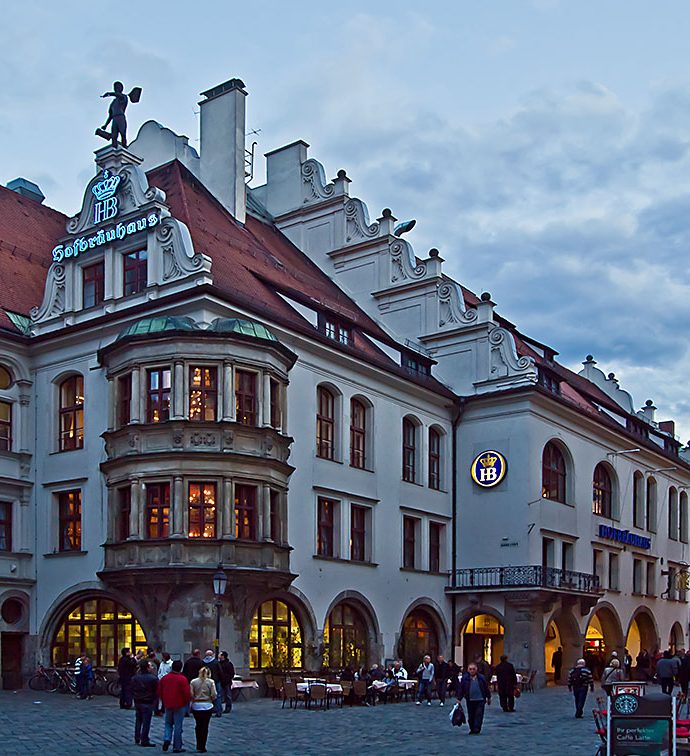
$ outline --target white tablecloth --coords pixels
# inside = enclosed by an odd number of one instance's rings
[[[516,673],[517,681],[518,684],[521,684],[523,680],[523,676],[519,673]],[[491,680],[490,679],[491,684],[496,684],[497,682],[497,677],[496,675],[492,675]]]
[[[343,692],[342,685],[333,683],[333,684],[330,683],[326,685],[327,693],[332,694],[338,694]],[[303,682],[301,683],[297,683],[296,687],[298,692],[308,692],[311,683]]]
[[[254,681],[232,680],[232,689],[239,689],[243,688],[258,689],[258,682]]]
[[[416,685],[416,680],[398,680],[398,687],[403,688],[412,688]],[[377,690],[382,690],[390,686],[386,682],[376,680],[372,683],[371,687]]]

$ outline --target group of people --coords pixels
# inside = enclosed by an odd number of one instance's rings
[[[172,744],[174,753],[183,752],[182,731],[185,716],[193,716],[195,720],[196,747],[198,752],[205,753],[211,716],[219,717],[232,711],[232,683],[235,673],[234,666],[224,650],[217,659],[212,650],[207,650],[202,658],[200,649],[195,649],[183,665],[181,660],[172,660],[168,652],[163,652],[160,663],[151,649],[145,654],[141,650],[134,656],[129,648],[123,648],[118,665],[118,672],[120,684],[120,709],[135,709],[135,743],[144,747],[154,747],[150,739],[150,728],[153,715],[164,716],[164,735],[163,750],[167,751]]]

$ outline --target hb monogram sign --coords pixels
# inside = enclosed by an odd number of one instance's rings
[[[471,472],[472,478],[476,484],[483,488],[489,488],[497,485],[504,479],[507,469],[506,459],[499,452],[492,450],[487,450],[478,455],[473,461],[471,467]]]
[[[95,197],[93,223],[98,224],[111,219],[117,215],[118,211],[118,199],[115,195],[120,183],[120,176],[112,174],[105,168],[102,180],[92,187],[92,192]]]

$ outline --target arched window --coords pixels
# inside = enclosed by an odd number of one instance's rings
[[[79,602],[63,615],[52,642],[52,662],[55,666],[74,663],[83,650],[89,656],[94,667],[111,667],[116,665],[121,647],[128,647],[134,652],[139,649],[145,650],[147,646],[146,638],[140,624],[131,612],[123,606],[111,600],[102,598],[91,598]]]
[[[652,477],[647,478],[646,491],[646,529],[651,532],[656,532],[657,528],[657,481]]]
[[[429,613],[421,609],[417,609],[409,614],[404,622],[403,631],[400,647],[400,655],[406,669],[410,672],[417,667],[424,655],[429,654],[434,662],[439,652],[438,635],[434,624]]]
[[[59,445],[60,451],[78,449],[83,448],[84,440],[84,393],[83,376],[75,375],[69,377],[61,382],[59,388]]]
[[[301,669],[303,665],[303,636],[301,627],[294,612],[285,602],[273,599],[263,602],[253,616],[250,631],[250,669]]]
[[[610,475],[604,464],[599,463],[595,468],[593,478],[593,503],[592,510],[594,514],[608,518],[612,518],[612,483]]]
[[[678,499],[678,492],[675,487],[671,486],[668,492],[668,537],[673,540],[678,540],[679,534],[679,522]]]
[[[417,473],[416,466],[417,448],[417,427],[411,419],[406,417],[402,423],[402,435],[403,439],[402,450],[402,477],[404,481],[416,483]]]
[[[352,467],[363,469],[366,463],[366,434],[367,430],[366,423],[366,407],[363,402],[355,398],[351,399],[350,416],[350,463]]]
[[[435,428],[429,428],[428,470],[429,482],[428,484],[431,489],[440,490],[441,484],[441,433]]]
[[[341,602],[334,607],[329,615],[324,631],[324,666],[333,669],[342,669],[349,666],[353,669],[357,669],[361,666],[368,666],[368,634],[365,620],[358,608],[347,602]]]
[[[633,478],[633,526],[637,528],[644,528],[645,510],[644,483],[644,479],[640,471],[635,471]]]
[[[679,533],[680,541],[684,543],[688,543],[688,521],[689,523],[688,514],[688,496],[686,492],[682,491],[679,498]]]
[[[332,392],[323,386],[319,386],[317,390],[317,423],[316,440],[317,456],[329,460],[334,460],[335,456],[335,398]]]
[[[0,365],[0,390],[5,390],[9,389],[12,383],[12,376],[9,370],[5,366]]]
[[[544,448],[542,462],[542,497],[565,503],[566,501],[566,466],[563,454],[557,446],[553,443],[549,441]]]

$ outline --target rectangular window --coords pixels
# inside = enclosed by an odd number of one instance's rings
[[[147,285],[147,250],[139,250],[123,255],[124,269],[124,275],[123,292],[124,296],[130,296],[144,291]]]
[[[646,580],[645,591],[647,596],[656,596],[656,579],[655,562],[646,562]]]
[[[438,431],[433,428],[429,430],[429,453],[428,457],[429,481],[429,488],[436,490],[440,490],[441,477],[440,473],[441,467],[441,437]]]
[[[280,429],[282,425],[281,420],[280,386],[280,384],[277,380],[270,378],[270,423],[273,428]]]
[[[82,376],[71,376],[61,383],[59,389],[59,399],[60,451],[79,449],[83,448],[84,442],[84,385]]]
[[[12,551],[12,503],[0,501],[0,551]]]
[[[592,574],[596,576],[599,580],[599,585],[603,587],[603,576],[602,572],[603,556],[603,552],[597,549],[593,549],[592,570]]]
[[[131,488],[127,486],[118,489],[117,493],[118,497],[117,526],[116,533],[116,537],[119,542],[126,541],[130,535],[131,494]]]
[[[317,545],[317,554],[321,556],[332,557],[336,556],[335,545],[335,516],[336,502],[332,500],[320,497],[318,500],[318,510],[317,514],[318,522]]]
[[[366,528],[367,508],[355,505],[351,505],[351,512],[350,553],[350,560],[362,562],[366,560]]]
[[[344,344],[349,344],[351,339],[349,329],[341,323],[330,317],[328,317],[323,320],[324,333],[328,338]]]
[[[608,588],[611,590],[619,590],[619,559],[618,554],[613,553],[609,553],[608,572]]]
[[[239,423],[252,426],[256,425],[257,409],[257,393],[256,389],[257,377],[255,373],[243,370],[236,370],[235,376],[236,380],[235,396],[236,400],[236,418]]]
[[[158,483],[154,484],[147,484],[146,491],[146,537],[149,539],[168,538],[169,534],[170,500],[170,485],[167,483]]]
[[[131,421],[132,379],[132,375],[130,373],[119,377],[117,381],[117,411],[118,427],[124,427]]]
[[[282,542],[281,533],[281,524],[280,505],[281,497],[280,492],[272,490],[270,492],[270,538],[276,543]]]
[[[561,552],[561,568],[563,572],[572,570],[573,566],[573,561],[574,547],[572,543],[563,542]]]
[[[168,421],[170,417],[171,385],[171,372],[170,368],[147,369],[147,422],[154,423]]]
[[[408,419],[404,419],[402,427],[403,431],[403,453],[402,476],[403,480],[414,483],[416,479],[416,435],[417,429],[414,423]]]
[[[11,451],[12,447],[12,405],[8,402],[0,402],[0,451]]]
[[[350,463],[352,467],[362,469],[365,467],[366,451],[366,407],[359,399],[352,399],[350,405],[351,409],[350,414]]]
[[[197,482],[189,484],[188,506],[189,526],[188,534],[190,538],[216,538],[216,484],[212,482]]]
[[[317,456],[325,459],[333,460],[335,456],[334,451],[335,446],[334,441],[335,436],[334,432],[335,428],[335,399],[333,395],[327,388],[320,386],[317,390],[317,418],[316,441],[316,452]]]
[[[72,490],[58,493],[59,523],[59,551],[77,551],[81,550],[81,490]]]
[[[555,565],[555,547],[554,540],[549,538],[542,538],[542,566],[544,569],[553,568]]]
[[[86,309],[101,304],[104,299],[104,261],[99,262],[82,268],[83,298],[83,308]]]
[[[416,518],[405,516],[403,519],[403,567],[409,569],[414,569],[416,566],[416,533],[419,520]]]
[[[642,561],[638,559],[633,559],[633,593],[638,594],[642,594],[643,590],[643,566]]]
[[[189,389],[189,419],[203,422],[215,422],[216,418],[217,396],[217,368],[211,367],[191,366],[190,370]]]
[[[441,546],[443,525],[435,522],[429,522],[429,572],[441,572]]]
[[[633,480],[633,526],[640,529],[644,528],[645,511],[644,494],[644,481],[642,475],[635,472]]]
[[[235,531],[236,538],[246,540],[256,541],[257,529],[256,522],[257,518],[256,505],[256,496],[257,490],[254,486],[240,485],[235,485],[235,520],[236,524]]]

